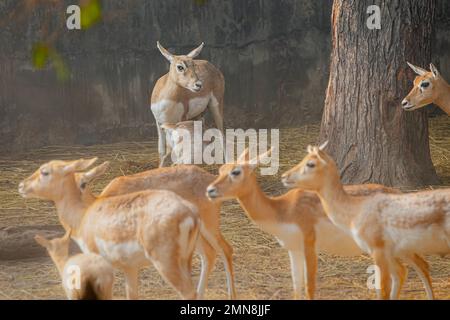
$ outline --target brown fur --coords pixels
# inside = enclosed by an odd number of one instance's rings
[[[158,146],[161,167],[166,166],[169,162],[165,136],[162,131],[161,126],[165,123],[177,123],[187,120],[192,120],[200,116],[207,107],[211,112],[216,126],[223,134],[223,104],[225,85],[224,78],[221,72],[213,65],[205,60],[193,60],[201,51],[203,44],[187,55],[174,55],[170,53],[157,42],[157,45],[160,51],[170,63],[169,72],[158,79],[153,89],[151,96],[151,108],[157,124],[159,141]],[[196,106],[190,106],[190,102],[194,101],[199,98],[205,98],[201,103],[197,100]],[[196,83],[201,83],[201,90],[195,87]],[[199,107],[198,110],[191,110],[190,107]],[[183,71],[178,70],[179,67],[183,67]]]
[[[403,101],[403,103],[408,103],[408,109],[404,110],[411,111],[424,107],[433,103],[437,105],[448,115],[450,115],[450,85],[444,80],[435,67],[431,65],[432,70],[430,72],[416,66],[410,65],[415,72],[419,74],[414,81],[414,86]],[[420,85],[423,81],[430,82],[430,88],[424,88],[421,92]]]
[[[196,297],[189,271],[193,248],[189,244],[195,242],[200,226],[197,210],[195,206],[174,193],[166,190],[150,190],[112,197],[101,196],[97,198],[92,195],[88,197],[82,195],[90,192],[88,188],[82,190],[76,183],[83,179],[76,174],[88,168],[97,159],[85,160],[81,159],[73,162],[53,161],[45,164],[31,176],[23,181],[19,186],[19,192],[24,196],[52,200],[56,205],[59,218],[63,225],[73,230],[72,237],[81,247],[82,251],[102,254],[115,267],[125,272],[128,299],[138,298],[138,270],[152,263],[160,273],[177,291],[184,298],[192,299]],[[99,240],[105,246],[117,247],[123,245],[121,250],[99,250]]]
[[[430,279],[425,261],[415,253],[441,253],[450,251],[449,245],[450,229],[450,190],[443,190],[425,191],[406,194],[381,194],[358,196],[348,194],[342,186],[336,164],[330,156],[317,147],[308,147],[309,153],[300,164],[283,174],[283,181],[285,185],[298,187],[316,192],[320,198],[327,214],[333,222],[341,228],[351,233],[361,248],[371,254],[376,264],[380,267],[382,284],[381,297],[388,298],[391,286],[390,280],[392,276],[402,282],[402,272],[395,266],[399,259],[404,259],[410,262],[419,273],[427,289],[427,294],[429,298],[433,297]],[[418,239],[416,235],[426,235],[428,239]],[[391,297],[397,296],[397,292],[391,291]],[[396,239],[400,234],[404,235],[402,239]],[[396,246],[401,241],[401,247]]]
[[[249,163],[248,150],[240,157],[240,163],[223,165],[219,170],[219,176],[209,185],[208,190],[216,190],[213,199],[221,199],[236,198],[248,216],[252,220],[264,230],[264,224],[296,224],[302,233],[306,268],[306,276],[305,291],[307,299],[314,299],[315,283],[317,268],[317,260],[316,243],[317,239],[316,228],[320,220],[328,220],[317,196],[313,193],[297,189],[292,190],[280,196],[272,197],[265,195],[258,184],[254,170],[257,166]],[[370,184],[368,185],[349,186],[345,189],[352,194],[361,195],[384,193],[400,193],[397,190],[378,185]],[[299,298],[301,294],[294,281],[294,297]],[[231,174],[235,170],[240,170],[240,175],[233,178]],[[296,249],[286,245],[285,249],[292,250]]]
[[[234,282],[233,259],[233,249],[224,238],[220,230],[220,210],[221,204],[209,201],[205,194],[206,188],[216,177],[197,166],[189,165],[180,165],[175,167],[161,168],[143,172],[128,176],[119,177],[112,180],[104,189],[101,194],[102,197],[114,196],[143,190],[156,189],[163,189],[172,191],[184,198],[190,201],[198,207],[200,218],[206,230],[201,231],[199,244],[206,266],[205,280],[206,282],[215,265],[217,254],[223,252],[224,258],[224,262],[227,266],[230,280],[229,286],[229,299],[235,299],[236,295]],[[207,231],[213,238],[216,244],[211,244],[210,241],[203,231]],[[219,253],[216,249],[220,249]],[[205,290],[200,288],[201,291]]]

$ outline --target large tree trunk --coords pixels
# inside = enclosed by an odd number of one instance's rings
[[[427,114],[425,110],[410,112],[403,111],[399,104],[411,87],[414,76],[412,71],[408,69],[406,60],[420,66],[427,66],[430,62],[435,6],[435,0],[387,0],[383,1],[365,0],[335,0],[333,5],[332,22],[332,37],[333,43],[330,72],[330,77],[321,128],[321,141],[329,140],[328,150],[336,161],[345,183],[379,183],[391,186],[419,186],[435,184],[439,182],[430,157]],[[381,30],[370,30],[366,24],[368,18],[367,9],[372,3],[381,7]]]

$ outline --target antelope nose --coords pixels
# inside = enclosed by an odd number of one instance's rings
[[[198,82],[194,82],[196,83],[194,84],[196,89],[201,89],[202,87],[202,81],[196,81]]]
[[[408,105],[408,102],[405,98],[402,102],[402,106],[404,107]]]
[[[207,196],[211,198],[213,198],[217,196],[217,189],[215,187],[209,186],[207,189]]]

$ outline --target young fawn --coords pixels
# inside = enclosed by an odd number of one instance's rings
[[[236,294],[234,281],[233,260],[233,249],[224,238],[220,229],[220,213],[221,203],[209,201],[204,191],[210,183],[214,181],[216,177],[199,167],[191,165],[179,165],[174,167],[160,168],[139,173],[134,175],[118,177],[114,179],[105,187],[100,196],[105,197],[115,196],[144,190],[159,189],[163,189],[172,191],[196,205],[198,209],[201,222],[200,236],[197,248],[200,254],[202,266],[197,292],[199,300],[203,298],[209,276],[215,265],[216,258],[218,254],[223,258],[228,287],[228,296],[231,300],[236,298]]]
[[[19,193],[26,198],[38,198],[55,202],[60,221],[66,230],[72,229],[72,237],[84,253],[98,253],[115,267],[125,273],[127,298],[132,299],[138,298],[138,271],[152,263],[166,281],[184,298],[191,299],[197,297],[191,278],[191,262],[200,226],[197,207],[169,190],[150,190],[112,197],[96,197],[89,192],[86,183],[105,171],[106,163],[80,175],[79,172],[84,171],[98,159],[94,158],[89,160],[61,161],[51,161],[41,166],[38,170],[19,185]]]
[[[418,258],[417,254],[448,254],[450,250],[450,189],[417,192],[404,194],[391,194],[381,193],[359,196],[350,195],[344,188],[341,182],[339,172],[334,161],[323,149],[324,145],[320,147],[308,147],[308,153],[301,163],[283,175],[283,183],[290,187],[296,187],[315,192],[319,196],[326,213],[333,223],[352,237],[362,250],[372,257],[380,272],[380,288],[376,291],[383,299],[396,298],[405,275],[397,263],[398,259],[409,261],[416,270],[424,283],[429,298],[433,298],[431,283],[426,262]]]
[[[69,300],[108,300],[112,299],[112,295],[114,279],[114,271],[111,265],[103,258],[99,255],[92,253],[77,254],[69,258],[69,250],[71,229],[69,229],[63,237],[49,240],[39,235],[35,235],[36,242],[46,248],[60,275],[65,293]]]
[[[356,256],[362,253],[357,245],[350,236],[333,225],[324,212],[319,199],[315,194],[297,189],[276,197],[270,197],[264,194],[259,185],[254,171],[258,164],[267,154],[260,155],[257,159],[249,160],[249,150],[247,149],[241,156],[236,164],[224,164],[219,171],[219,176],[207,189],[207,194],[210,199],[218,199],[223,200],[231,198],[237,199],[249,218],[264,231],[269,233],[276,237],[282,247],[288,250],[291,266],[294,294],[294,298],[300,298],[305,283],[306,298],[310,299],[314,298],[317,267],[317,251],[344,256]],[[378,185],[360,185],[346,187],[347,191],[353,194],[397,193],[398,191]]]

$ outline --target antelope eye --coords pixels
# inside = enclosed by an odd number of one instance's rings
[[[430,83],[428,82],[423,82],[422,84],[421,82],[421,87],[424,88],[425,88],[429,87]]]
[[[41,171],[41,174],[44,176],[48,176],[49,174],[49,172],[47,171],[43,171],[45,170]]]
[[[311,162],[307,162],[306,166],[307,164],[307,167],[312,168],[314,168],[316,166],[315,163]]]
[[[184,67],[181,65],[177,65],[177,70],[181,72],[184,71]]]
[[[82,182],[80,185],[81,190],[82,189],[85,189],[87,184],[85,183],[87,182]]]
[[[234,176],[239,176],[241,174],[241,170],[239,169],[233,169],[235,170],[231,171],[231,175]]]

